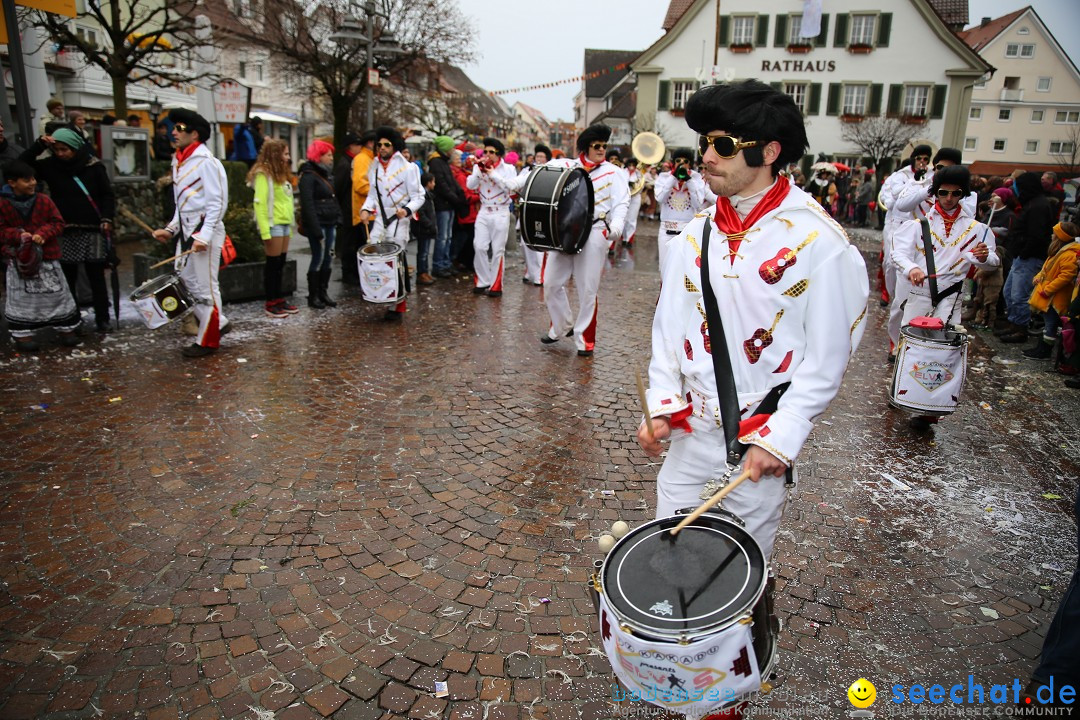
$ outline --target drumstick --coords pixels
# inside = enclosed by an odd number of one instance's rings
[[[635,368],[636,381],[639,398],[644,414],[645,423],[650,439],[655,439],[654,429],[650,412],[649,412],[644,383],[639,369]]]
[[[195,247],[188,250],[154,264],[148,269],[155,269],[168,263],[176,260],[193,252],[195,252]]]
[[[133,213],[126,208],[120,206],[119,210],[123,215],[137,224],[141,228],[151,234],[155,233],[154,229]]]
[[[751,473],[751,469],[747,469],[723,488],[707,500],[691,514],[685,518],[676,526],[669,531],[672,536],[676,536],[682,529],[696,520],[710,508],[714,505],[722,500],[725,496],[746,479],[750,477]]]

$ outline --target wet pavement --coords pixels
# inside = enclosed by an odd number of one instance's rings
[[[521,259],[513,252],[502,299],[473,296],[466,281],[444,281],[413,294],[403,325],[381,324],[381,311],[334,283],[340,307],[279,320],[264,317],[259,302],[227,307],[236,327],[210,359],[184,360],[177,328],[145,331],[125,308],[121,331],[72,351],[51,346],[35,358],[0,347],[3,468],[0,540],[0,718],[418,718],[609,718],[628,709],[611,704],[612,675],[602,653],[585,584],[597,552],[595,538],[619,518],[635,525],[653,516],[657,465],[632,440],[639,416],[633,372],[646,364],[651,314],[657,292],[655,223],[644,223],[634,258],[623,253],[603,277],[596,355],[582,360],[567,339],[550,347],[537,342],[547,325],[541,289],[520,283]],[[755,710],[818,718],[847,717],[846,687],[861,676],[874,682],[884,702],[892,684],[1026,681],[1075,559],[1074,499],[1080,394],[1062,387],[1061,377],[982,334],[973,344],[965,402],[928,437],[911,434],[904,415],[886,408],[884,313],[872,301],[868,331],[839,395],[800,455],[801,485],[789,502],[776,547],[782,686],[754,703]],[[853,231],[869,258],[879,234]],[[435,682],[447,682],[447,697],[435,697]]]

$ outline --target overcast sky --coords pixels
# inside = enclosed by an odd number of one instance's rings
[[[668,0],[458,0],[461,11],[474,22],[460,32],[475,34],[480,59],[463,69],[484,90],[496,91],[556,81],[582,74],[584,48],[643,50],[660,37]],[[1080,33],[1076,33],[1078,1],[1072,0],[969,0],[969,17],[975,24],[984,16],[998,17],[1031,4],[1076,64],[1080,58]],[[509,104],[520,101],[540,109],[551,120],[573,120],[573,99],[581,84],[572,84],[518,94],[502,95]],[[829,13],[830,0],[823,0],[824,10]]]

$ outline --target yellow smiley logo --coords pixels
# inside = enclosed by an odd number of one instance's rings
[[[853,683],[848,689],[848,696],[849,700],[853,706],[860,709],[864,709],[870,707],[876,701],[876,689],[874,685],[864,678],[860,678]]]

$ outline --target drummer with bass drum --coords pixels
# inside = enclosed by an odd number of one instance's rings
[[[593,213],[584,245],[576,252],[548,252],[544,279],[545,299],[550,319],[549,329],[540,339],[543,344],[553,344],[563,337],[573,337],[578,357],[592,357],[595,346],[598,309],[597,295],[610,241],[622,237],[629,203],[629,191],[625,176],[618,167],[605,160],[607,146],[612,130],[605,124],[594,124],[585,129],[577,138],[578,158],[552,160],[543,167],[566,168],[579,168],[587,174],[592,186]],[[566,286],[573,276],[580,303],[576,318],[572,311]],[[528,177],[520,176],[506,186],[514,192],[521,191],[528,181]]]
[[[222,301],[218,281],[218,275],[225,236],[224,218],[228,204],[228,185],[224,167],[205,145],[211,134],[210,123],[196,112],[184,109],[172,109],[168,118],[174,124],[173,135],[176,142],[176,151],[172,159],[172,177],[176,211],[165,228],[154,231],[153,236],[163,244],[176,237],[177,254],[190,250],[191,254],[177,259],[180,280],[195,300],[194,313],[199,322],[197,341],[182,350],[184,357],[203,357],[217,352],[221,334],[229,331],[228,321],[221,312]]]

